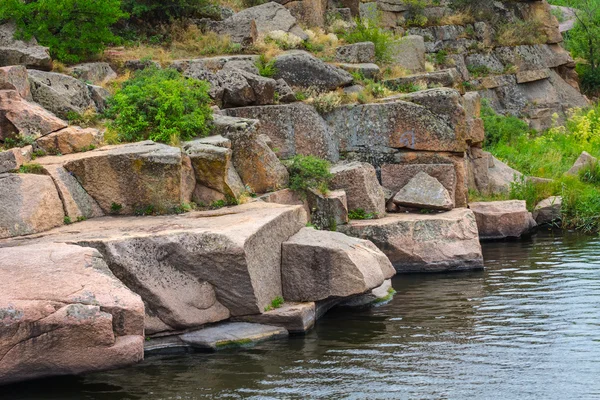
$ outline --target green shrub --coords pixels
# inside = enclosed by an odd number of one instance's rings
[[[71,218],[69,216],[65,216],[63,219],[64,224],[67,225],[71,224],[72,222]]]
[[[19,173],[28,174],[34,174],[43,175],[44,173],[44,169],[40,164],[34,163],[27,163],[29,164],[24,164],[20,167],[18,171]]]
[[[295,191],[304,192],[310,189],[316,189],[323,193],[327,193],[329,189],[329,183],[332,179],[332,175],[329,170],[330,164],[328,161],[312,156],[297,155],[288,162],[289,180],[289,187]]]
[[[274,60],[268,61],[267,60],[264,54],[261,54],[259,59],[256,63],[256,67],[258,68],[259,74],[260,75],[264,77],[270,78],[274,76],[277,72],[277,68],[275,68],[274,64]]]
[[[600,162],[594,162],[586,165],[578,172],[579,178],[582,182],[588,183],[600,186]]]
[[[0,4],[0,20],[12,20],[16,22],[19,36],[28,39],[35,36],[40,44],[49,47],[52,57],[62,62],[75,63],[100,53],[107,44],[119,42],[119,38],[113,34],[110,28],[120,19],[127,16],[120,8],[121,0],[43,0],[33,1],[11,0],[2,0]]]
[[[484,122],[485,132],[485,146],[490,147],[500,143],[510,143],[514,139],[531,132],[528,124],[516,117],[512,116],[507,116],[496,114],[494,110],[485,102],[482,103],[481,115]]]
[[[341,38],[348,43],[356,43],[368,41],[374,43],[375,47],[376,60],[382,63],[387,63],[391,62],[391,44],[396,38],[393,33],[382,28],[378,25],[377,21],[372,21],[365,19],[356,19],[356,26],[350,29],[346,32],[340,34]]]
[[[122,205],[118,203],[112,202],[111,207],[111,214],[119,214],[123,207]]]
[[[352,220],[364,220],[373,219],[377,216],[376,215],[372,213],[367,213],[364,209],[360,208],[352,210],[351,209],[348,213],[348,218]]]
[[[209,106],[208,83],[192,79],[187,79],[178,72],[172,69],[161,70],[154,68],[149,68],[139,72],[130,80],[124,83],[109,101],[108,117],[113,119],[108,124],[109,128],[115,132],[119,140],[130,142],[145,140],[149,139],[160,142],[176,142],[180,140],[186,140],[199,136],[206,136],[209,131],[209,124],[212,118],[212,112]]]
[[[205,16],[210,13],[210,2],[207,0],[122,0],[124,10],[131,14],[132,18],[145,23],[152,21],[152,23],[161,22],[169,22],[176,19]]]
[[[467,68],[470,74],[475,78],[483,77],[489,75],[491,72],[488,66],[482,65],[475,66],[473,65],[467,65]]]

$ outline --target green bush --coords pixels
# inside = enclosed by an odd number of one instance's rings
[[[124,10],[130,13],[131,17],[145,23],[152,21],[152,23],[161,22],[168,22],[177,19],[203,16],[210,12],[209,8],[211,4],[208,0],[122,0]]]
[[[120,19],[128,16],[120,8],[121,0],[42,0],[34,1],[12,0],[1,0],[0,5],[0,20],[12,20],[16,22],[18,29],[18,36],[27,39],[35,36],[39,43],[50,48],[50,52],[53,58],[66,63],[75,63],[100,53],[107,44],[119,42],[119,38],[113,34],[110,28]]]
[[[391,62],[391,44],[396,38],[393,33],[380,27],[377,22],[365,19],[356,19],[356,26],[340,34],[341,38],[348,43],[373,42],[375,46],[375,53],[377,61],[383,63],[387,63]]]
[[[481,113],[485,129],[485,146],[489,147],[494,146],[499,143],[509,143],[513,141],[513,139],[529,134],[531,131],[527,123],[514,116],[509,116],[499,115],[485,102],[483,101]]]
[[[325,194],[329,189],[328,185],[332,178],[332,174],[329,172],[330,164],[328,161],[312,156],[297,155],[288,162],[289,180],[289,186],[292,190],[297,191],[304,192],[310,189],[316,189]]]
[[[352,220],[364,220],[373,219],[377,216],[376,215],[372,213],[367,213],[364,209],[360,208],[352,210],[351,209],[348,213],[348,218]]]
[[[179,140],[188,140],[194,137],[207,135],[209,131],[209,124],[212,118],[212,111],[209,106],[208,83],[192,79],[187,79],[175,70],[171,69],[160,70],[155,68],[149,68],[137,73],[119,89],[109,101],[108,117],[113,119],[109,123],[109,128],[114,131],[120,141],[132,142],[150,139],[154,141],[169,143],[175,143]]]
[[[261,54],[258,61],[256,62],[256,66],[259,72],[259,75],[264,77],[271,78],[277,73],[277,69],[274,65],[274,60],[268,61],[264,54]]]

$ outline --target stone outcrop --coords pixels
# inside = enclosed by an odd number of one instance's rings
[[[31,136],[35,138],[60,130],[68,126],[65,122],[36,104],[25,100],[21,98],[18,92],[13,90],[0,90],[0,142],[7,138],[14,138],[18,136]]]
[[[144,326],[144,306],[142,300],[114,277],[96,249],[53,243],[51,244],[5,248],[0,251],[0,313],[2,320],[0,327],[0,384],[58,375],[68,375],[123,367],[143,360]]]
[[[323,91],[332,90],[349,85],[353,80],[351,74],[339,68],[337,68],[324,62],[307,52],[297,50],[284,53],[274,58],[275,79],[283,79],[291,86],[306,88],[316,88]]]
[[[32,96],[35,102],[62,118],[67,118],[70,113],[80,114],[90,108],[95,108],[95,104],[92,99],[87,85],[83,82],[75,78],[59,73],[30,70],[29,75]]]
[[[395,64],[407,70],[412,73],[423,72],[425,71],[425,44],[422,36],[414,35],[408,35],[390,44],[390,50],[392,61]]]
[[[562,196],[552,196],[548,198],[543,200],[536,205],[533,212],[533,218],[536,222],[539,225],[555,223],[560,221],[562,216]]]
[[[305,212],[301,206],[286,206],[255,202],[233,208],[206,212],[195,212],[174,216],[140,217],[104,217],[81,222],[73,226],[66,226],[36,237],[23,238],[4,244],[11,245],[49,243],[71,243],[98,249],[114,275],[133,291],[141,296],[146,306],[145,327],[147,334],[192,328],[238,316],[262,313],[272,300],[282,295],[281,276],[281,244],[305,226],[307,221]]]
[[[192,188],[186,188],[187,175],[194,172],[185,168],[184,159],[180,149],[148,141],[116,146],[108,146],[92,151],[64,156],[59,159],[39,160],[41,164],[60,162],[79,182],[88,194],[96,200],[104,213],[132,214],[150,208],[152,212],[164,212],[190,201]]]
[[[304,228],[298,233],[282,244],[282,281],[284,298],[291,301],[313,301],[322,300],[333,297],[346,297],[351,295],[360,294],[379,286],[387,279],[394,275],[395,271],[386,256],[369,241],[352,238],[336,232],[317,231],[311,228]]]
[[[333,189],[344,189],[347,198],[348,210],[353,210],[362,209],[368,214],[373,214],[375,218],[382,217],[385,215],[385,200],[383,190],[377,179],[375,168],[370,164],[358,162],[335,165],[330,169],[333,176],[330,186]]]
[[[19,96],[26,100],[31,101],[32,99],[29,80],[28,79],[28,73],[25,66],[19,65],[14,66],[0,67],[0,90],[14,90],[18,92]]]
[[[382,185],[394,193],[397,193],[419,174],[426,174],[435,179],[446,189],[450,197],[454,202],[457,184],[455,169],[452,164],[384,164],[381,168],[381,173]]]
[[[423,172],[419,172],[401,189],[395,194],[392,201],[398,206],[423,209],[446,210],[451,210],[454,205],[454,201],[447,189],[435,178]]]
[[[78,79],[96,85],[104,84],[118,77],[116,73],[107,62],[92,62],[90,63],[79,64],[74,66],[70,70],[71,74]]]
[[[342,225],[348,222],[348,212],[347,197],[345,191],[341,190],[336,190],[323,194],[315,190],[310,190],[306,195],[311,217],[311,222],[317,229],[336,230],[337,226]]]
[[[62,204],[52,179],[47,176],[28,174],[6,174],[0,176],[0,238],[5,238],[32,234],[45,231],[63,224],[64,214]]]
[[[210,24],[208,28],[222,35],[228,35],[234,43],[239,43],[244,46],[248,46],[254,43],[259,37],[273,31],[281,31],[292,34],[303,40],[308,38],[305,32],[301,29],[296,20],[285,7],[274,2],[271,2],[245,9],[222,21]]]
[[[0,174],[17,170],[24,164],[31,161],[33,151],[32,146],[26,146],[22,148],[14,148],[0,152]]]
[[[338,228],[339,231],[351,236],[369,240],[386,254],[398,272],[432,272],[483,269],[483,260],[475,216],[469,209],[455,209],[448,212],[437,214],[395,214],[376,220],[355,220],[344,226]]]
[[[335,61],[343,63],[352,63],[356,64],[361,63],[375,63],[375,45],[371,42],[360,42],[338,47],[336,51]]]
[[[48,70],[52,69],[52,60],[49,54],[48,48],[39,46],[34,38],[27,41],[15,39],[16,25],[11,22],[0,25],[0,67],[18,65],[23,65],[29,68],[34,68],[44,70]]]
[[[48,154],[69,154],[83,151],[92,150],[99,146],[103,141],[103,133],[97,129],[91,128],[83,128],[71,126],[64,129],[51,133],[40,138],[35,143]]]
[[[517,200],[509,201],[479,202],[470,203],[469,207],[475,215],[479,232],[479,237],[484,240],[493,239],[517,238],[527,233],[536,226],[536,221],[532,218],[532,214],[527,210],[525,201]]]

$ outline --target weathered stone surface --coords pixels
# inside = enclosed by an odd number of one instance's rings
[[[582,168],[598,163],[598,159],[594,157],[587,152],[584,151],[578,158],[573,165],[567,172],[568,175],[577,175]]]
[[[52,61],[49,54],[48,48],[39,46],[34,38],[28,41],[19,40],[14,38],[16,31],[16,25],[11,22],[0,25],[0,67],[16,65],[23,65],[29,68],[48,70],[52,69]]]
[[[61,200],[65,214],[73,222],[83,219],[88,219],[103,216],[104,214],[98,204],[83,188],[79,183],[76,178],[60,165],[46,165],[44,168],[45,173],[50,176],[53,180]]]
[[[260,139],[259,122],[255,120],[219,116],[215,118],[215,123],[228,126],[222,134],[232,142],[233,158],[233,164],[243,183],[254,193],[264,193],[276,190],[287,186],[289,177],[287,169],[283,165],[267,143]]]
[[[35,238],[28,237],[28,242],[74,243],[96,248],[102,253],[112,272],[126,285],[141,296],[147,306],[146,333],[191,328],[237,316],[262,313],[275,297],[281,296],[281,244],[306,225],[306,215],[302,207],[253,202],[245,205],[214,211],[155,217],[102,217],[61,228]],[[24,242],[13,240],[3,245],[18,245]]]
[[[451,210],[454,206],[454,201],[447,189],[435,178],[421,171],[416,174],[404,187],[400,189],[393,198],[393,202],[398,206],[416,208],[443,210]]]
[[[414,73],[425,71],[425,45],[423,36],[413,35],[408,35],[390,44],[390,51],[393,63],[402,67]]]
[[[210,205],[217,201],[228,201],[227,197],[222,193],[210,188],[200,184],[196,184],[193,191],[192,196],[192,201],[201,207]]]
[[[288,332],[282,327],[254,323],[242,322],[225,322],[213,326],[175,336],[160,337],[152,339],[144,345],[146,353],[162,353],[171,351],[175,349],[191,349],[210,352],[231,348],[249,347],[261,341],[288,337]]]
[[[285,328],[290,333],[305,333],[313,327],[316,321],[315,306],[315,302],[298,303],[290,302],[286,302],[279,308],[271,310],[262,314],[243,316],[234,318],[235,320],[281,327]]]
[[[155,61],[143,59],[135,59],[133,60],[129,60],[125,61],[124,65],[124,68],[132,71],[137,71],[152,67],[159,69],[161,69],[161,64]]]
[[[89,108],[94,108],[95,104],[92,99],[86,84],[79,80],[70,76],[58,73],[33,70],[29,70],[29,78],[31,86],[31,91],[34,101],[46,109],[54,113],[61,118],[67,118],[69,113],[81,113]]]
[[[543,200],[536,205],[533,212],[533,217],[538,225],[547,224],[553,223],[561,220],[562,198],[561,196],[552,196],[548,198]]]
[[[349,150],[353,148],[370,148],[375,145],[400,149],[401,148],[416,150],[463,152],[466,148],[464,127],[456,129],[448,124],[448,117],[432,111],[425,106],[401,100],[395,100],[385,103],[369,104],[339,107],[327,114],[326,119],[333,134],[338,140],[340,145],[340,150]],[[446,96],[438,96],[437,101],[441,103],[452,100]]]
[[[307,199],[303,197],[296,192],[288,188],[280,190],[274,192],[268,193],[260,197],[259,200],[269,203],[273,203],[287,205],[302,205],[305,209],[307,215],[310,215],[310,210]]]
[[[520,172],[514,169],[492,156],[488,157],[489,166],[487,172],[489,183],[488,190],[493,193],[509,192],[511,183],[521,180],[522,175]]]
[[[144,306],[141,299],[129,290],[113,276],[98,252],[90,248],[61,244],[47,244],[2,249],[0,253],[0,307],[3,317],[0,327],[0,384],[50,376],[77,374],[121,367],[143,360],[144,324]]]
[[[103,140],[103,133],[97,129],[91,128],[86,129],[75,126],[71,126],[63,129],[37,139],[36,144],[47,153],[51,154],[55,154],[59,153],[64,155],[93,149],[101,144]]]
[[[116,73],[107,62],[92,62],[90,63],[85,63],[76,65],[71,68],[71,72],[73,76],[80,80],[94,84],[104,84],[118,77]]]
[[[373,63],[364,63],[354,64],[344,63],[340,63],[336,65],[342,69],[351,73],[358,73],[368,79],[376,79],[381,75],[381,71],[378,65]]]
[[[274,103],[276,81],[272,79],[263,77],[235,68],[220,69],[216,74],[216,78],[220,87],[223,92],[222,97],[222,104],[223,108],[247,106],[252,104],[261,105],[270,104]]]
[[[360,42],[352,44],[338,47],[336,51],[335,61],[343,63],[375,63],[375,47],[374,43],[370,42]]]
[[[25,66],[19,65],[15,66],[0,67],[0,90],[16,90],[23,99],[31,101],[32,99],[27,70],[26,70]]]
[[[18,169],[25,163],[31,161],[32,153],[32,146],[26,146],[22,148],[14,148],[4,151],[0,152],[0,174],[7,172],[13,171]]]
[[[410,85],[414,85],[425,86],[425,88],[432,88],[441,86],[446,87],[453,87],[460,79],[460,73],[454,68],[443,70],[416,74],[398,78],[384,80],[383,84],[395,90]]]
[[[345,191],[349,210],[363,209],[367,214],[372,214],[377,218],[385,216],[385,198],[383,190],[378,181],[375,169],[372,165],[366,163],[356,162],[352,162],[333,166],[330,171],[334,175],[330,184],[331,189],[341,189]]]
[[[5,238],[31,234],[45,231],[63,224],[64,213],[62,204],[53,181],[50,177],[31,174],[7,174],[0,176],[0,238]]]
[[[358,307],[373,306],[385,304],[391,301],[395,292],[391,283],[391,279],[388,279],[380,286],[364,294],[360,295],[354,296],[340,303],[337,307]]]
[[[468,67],[475,69],[479,68],[486,69],[490,72],[496,74],[501,74],[504,70],[504,66],[493,53],[491,54],[487,54],[475,53],[465,57],[465,62]]]
[[[512,200],[508,201],[480,202],[470,203],[469,207],[475,215],[479,232],[480,239],[500,239],[514,237],[519,237],[528,232],[537,225],[531,214],[526,208],[526,202],[519,200]]]
[[[550,71],[547,69],[543,69],[541,70],[537,70],[521,71],[516,74],[517,79],[517,83],[525,83],[544,79],[548,79],[550,75]]]
[[[285,6],[296,19],[305,26],[316,27],[325,27],[325,17],[328,7],[329,0],[294,0],[290,1],[286,0],[278,0],[277,2],[285,5]]]
[[[291,301],[313,301],[322,300],[332,297],[344,297],[363,293],[380,285],[396,273],[387,257],[369,241],[352,238],[336,232],[318,231],[311,228],[304,228],[298,233],[282,244],[282,281],[284,298]]]
[[[310,212],[312,224],[319,229],[332,230],[336,230],[337,226],[348,222],[348,210],[346,194],[343,190],[329,191],[326,195],[314,190],[310,190],[307,194],[307,201]]]
[[[386,254],[398,272],[433,272],[478,269],[483,269],[483,259],[479,242],[477,226],[474,214],[469,209],[455,209],[448,212],[436,214],[396,214],[377,220],[358,220],[352,221],[347,225],[340,227],[340,231],[352,236],[370,240]]]
[[[284,79],[289,85],[305,88],[313,87],[322,90],[335,90],[336,88],[346,86],[352,83],[353,79],[350,73],[335,67],[324,62],[305,51],[289,51],[274,58],[274,67],[276,68],[275,79]]]
[[[184,189],[185,177],[180,149],[148,141],[137,143],[105,147],[92,151],[55,158],[45,158],[39,162],[43,164],[59,162],[64,165],[65,169],[74,175],[86,191],[95,199],[106,214],[117,212],[123,214],[131,214],[140,209],[151,207],[158,212],[164,212],[189,200]],[[115,205],[120,206],[117,211]]]
[[[381,168],[381,173],[382,185],[395,193],[399,192],[405,186],[416,176],[422,172],[438,180],[448,192],[451,198],[454,200],[457,186],[455,167],[451,164],[384,164]]]
[[[337,159],[338,154],[336,142],[329,131],[325,122],[316,110],[311,106],[301,103],[258,107],[247,107],[225,110],[225,114],[237,117],[260,119],[259,133],[265,134],[270,137],[277,154],[280,158],[289,158],[297,154],[312,155],[328,159]]]
[[[244,185],[238,174],[233,166],[232,159],[233,151],[229,148],[203,143],[203,139],[184,143],[184,150],[190,157],[193,167],[197,184],[205,186],[225,195],[233,198],[237,198],[244,192]],[[225,138],[218,136],[222,139]]]
[[[106,89],[100,86],[92,85],[87,85],[90,95],[95,106],[97,111],[100,113],[104,112],[107,108],[108,104],[107,105],[108,100],[111,96],[111,93]]]
[[[0,90],[0,142],[7,138],[13,138],[17,136],[32,136],[36,138],[64,128],[68,125],[58,118],[38,105],[27,101],[21,98],[16,90]]]
[[[270,32],[278,30],[290,33],[304,40],[308,38],[306,34],[299,26],[296,20],[285,7],[274,2],[270,2],[243,10],[224,20],[214,25],[213,30],[222,35],[229,35],[231,39],[234,43],[239,43],[245,46],[251,45],[262,34],[266,34]]]
[[[295,93],[291,87],[287,83],[284,79],[278,79],[276,82],[276,86],[275,90],[279,97],[279,103],[290,103],[296,101]]]

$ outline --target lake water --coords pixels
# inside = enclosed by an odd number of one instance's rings
[[[126,369],[76,378],[55,378],[0,388],[0,399],[100,399],[104,400],[151,399],[502,399],[600,399],[600,239],[577,235],[540,233],[528,240],[484,244],[485,272],[397,276],[392,283],[398,292],[391,303],[373,309],[357,311],[331,311],[305,336],[264,343],[245,351],[225,351],[213,354],[192,354],[149,357],[141,364]]]

